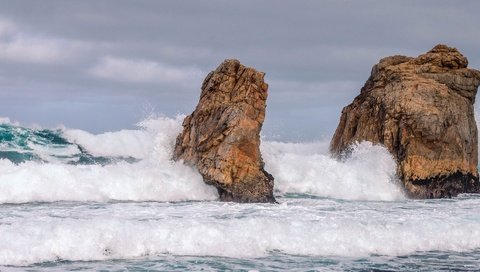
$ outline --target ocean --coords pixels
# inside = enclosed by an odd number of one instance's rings
[[[200,175],[191,168],[171,160],[175,138],[181,130],[182,115],[176,118],[152,117],[139,123],[138,128],[97,134],[77,129],[58,129],[28,128],[4,118],[0,120],[0,271],[247,271],[480,271],[480,195],[466,194],[451,199],[411,200],[406,198],[395,176],[395,161],[383,147],[364,142],[356,145],[350,157],[338,161],[328,154],[328,141],[289,143],[263,139],[261,148],[266,170],[275,177],[275,195],[279,204],[243,204],[218,202],[216,190],[204,184]]]

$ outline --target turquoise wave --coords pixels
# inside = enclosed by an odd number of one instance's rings
[[[6,159],[16,164],[30,161],[34,161],[47,163],[52,162],[58,162],[70,164],[96,164],[105,165],[120,161],[134,162],[137,159],[130,157],[109,157],[95,156],[91,154],[84,148],[80,145],[69,141],[63,136],[63,130],[35,129],[27,128],[5,123],[0,125],[0,159]]]

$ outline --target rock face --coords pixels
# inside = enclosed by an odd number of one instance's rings
[[[264,73],[245,67],[237,60],[226,60],[215,70],[208,74],[203,83],[200,100],[194,112],[185,118],[183,125],[183,131],[177,138],[174,155],[175,160],[182,160],[186,163],[196,167],[207,184],[214,185],[218,190],[220,199],[224,201],[247,202],[275,202],[273,194],[273,177],[263,169],[264,165],[259,148],[260,142],[259,134],[265,117],[265,112],[268,86],[264,81]]]
[[[373,67],[371,75],[353,102],[343,109],[341,119],[330,145],[332,153],[339,155],[355,142],[366,141],[382,144],[388,149],[397,161],[397,174],[404,184],[408,196],[416,198],[437,198],[455,196],[460,193],[480,192],[479,177],[477,168],[478,158],[477,131],[473,106],[480,81],[480,71],[467,68],[468,61],[457,49],[438,44],[427,53],[414,58],[402,56],[386,57]]]

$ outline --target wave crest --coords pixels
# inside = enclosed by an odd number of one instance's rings
[[[191,168],[171,160],[175,139],[181,130],[182,115],[175,118],[160,117],[147,119],[139,124],[139,129],[104,133],[96,135],[80,130],[65,129],[61,131],[35,130],[6,125],[8,129],[17,130],[25,134],[36,136],[37,146],[29,151],[42,158],[55,158],[50,160],[28,161],[18,164],[14,164],[8,160],[0,160],[0,202],[16,203],[38,201],[101,201],[118,200],[141,201],[170,201],[215,199],[217,195],[213,188],[204,184],[199,174]],[[395,162],[385,148],[366,142],[355,146],[350,157],[341,162],[329,156],[328,142],[298,143],[286,143],[270,141],[263,141],[261,147],[266,169],[275,177],[275,189],[277,194],[283,195],[291,193],[354,200],[378,200],[389,201],[403,199],[403,195],[395,179]],[[78,156],[87,154],[93,158],[105,158],[102,164],[94,160],[86,165],[78,165]],[[49,141],[38,142],[39,132]],[[65,158],[76,158],[77,161],[73,163]],[[19,144],[16,149],[22,148]]]

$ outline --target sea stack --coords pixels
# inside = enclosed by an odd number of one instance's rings
[[[245,202],[275,202],[273,191],[274,178],[264,170],[264,165],[260,151],[260,131],[264,122],[268,86],[264,80],[264,73],[244,66],[236,59],[224,61],[216,70],[209,73],[202,84],[200,100],[194,112],[185,118],[183,125],[183,132],[177,137],[174,155],[174,160],[183,160],[185,163],[196,167],[206,183],[214,186],[218,189],[220,200],[224,201]]]
[[[344,108],[330,147],[333,154],[340,155],[356,142],[367,141],[384,145],[397,161],[397,173],[404,186],[408,195],[413,198],[439,198],[455,196],[461,193],[476,193],[480,191],[479,176],[477,168],[478,158],[477,130],[473,107],[480,80],[480,71],[467,68],[468,61],[457,49],[442,45],[437,45],[432,50],[415,58],[398,55],[382,59],[378,64],[374,65],[370,76],[359,94],[352,103]]]

